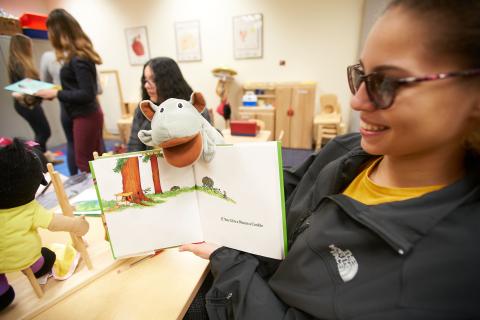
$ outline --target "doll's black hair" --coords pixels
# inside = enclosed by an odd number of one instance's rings
[[[35,147],[28,147],[22,139],[14,138],[11,144],[5,146],[0,148],[0,209],[4,209],[16,207],[27,204],[33,200],[36,192],[40,184],[46,184],[43,173],[46,169],[41,157],[43,156],[40,150]]]

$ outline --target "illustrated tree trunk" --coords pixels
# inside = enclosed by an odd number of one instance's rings
[[[149,201],[149,199],[144,195],[141,184],[139,168],[139,161],[138,157],[132,157],[127,159],[121,170],[122,177],[123,193],[132,193],[132,198],[131,202],[137,203],[139,204],[143,201]]]
[[[152,177],[154,185],[154,192],[155,194],[159,194],[163,192],[161,186],[160,180],[160,176],[158,164],[158,160],[157,156],[154,154],[150,156],[150,161],[152,172]]]

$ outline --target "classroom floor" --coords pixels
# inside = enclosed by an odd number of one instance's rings
[[[283,167],[288,168],[293,168],[297,166],[303,162],[313,151],[308,149],[296,149],[282,148]],[[64,144],[53,148],[50,150],[57,155],[57,159],[63,160],[63,163],[55,165],[55,170],[66,176],[70,176],[67,165],[66,158],[66,144]],[[105,140],[106,151],[112,151],[119,142],[115,140]]]

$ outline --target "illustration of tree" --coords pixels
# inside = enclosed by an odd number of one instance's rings
[[[155,194],[159,194],[163,193],[161,186],[160,180],[160,176],[158,163],[158,159],[157,154],[153,153],[149,153],[145,154],[142,160],[144,162],[150,161],[152,173],[152,178],[154,186],[154,192]]]
[[[140,176],[139,165],[139,161],[138,157],[131,157],[129,158],[122,158],[117,160],[116,167],[112,170],[117,173],[121,173],[122,179],[123,193],[131,193],[131,198],[130,202],[142,204],[142,201],[150,201],[144,194],[142,189]]]
[[[214,185],[214,181],[210,177],[206,176],[202,178],[202,183],[204,187],[212,189]]]

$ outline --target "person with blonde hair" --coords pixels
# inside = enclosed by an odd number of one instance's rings
[[[93,159],[93,151],[103,152],[103,140],[102,136],[103,122],[103,114],[97,98],[98,91],[96,65],[102,63],[101,57],[95,50],[91,41],[75,18],[64,9],[54,9],[48,14],[47,24],[49,39],[54,48],[57,60],[63,64],[60,72],[61,90],[49,89],[38,91],[36,95],[46,99],[58,98],[65,113],[71,121],[70,126],[64,126],[67,136],[67,143],[68,147],[67,158],[72,156],[73,151],[76,165],[81,172],[90,172],[88,161]]]
[[[50,127],[42,107],[42,98],[31,95],[16,93],[11,93],[14,98],[14,107],[17,113],[28,122],[35,135],[34,139],[40,146],[41,150],[45,153],[47,149],[46,145],[47,141],[51,135]],[[11,37],[9,51],[8,68],[9,82],[14,83],[27,78],[38,80],[39,75],[33,61],[32,46],[32,42],[30,38],[22,34],[16,34]]]

